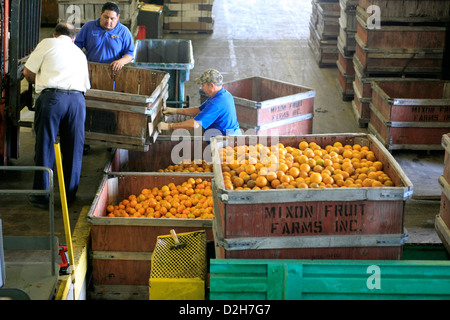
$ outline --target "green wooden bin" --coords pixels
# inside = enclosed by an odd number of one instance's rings
[[[349,300],[387,300],[450,299],[450,261],[414,260],[389,261],[385,260],[318,260],[220,259],[212,259],[210,263],[210,300]]]

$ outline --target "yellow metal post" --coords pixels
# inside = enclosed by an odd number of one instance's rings
[[[72,282],[73,284],[75,282],[74,263],[74,259],[72,241],[68,209],[65,190],[64,178],[61,157],[60,145],[58,143],[54,145],[55,149],[55,154],[59,185],[63,217],[67,247],[67,250],[70,266]]]

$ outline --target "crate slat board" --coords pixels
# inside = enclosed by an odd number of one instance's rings
[[[115,147],[145,151],[151,143],[155,140],[157,135],[156,124],[161,119],[161,112],[168,95],[168,83],[169,75],[164,72],[124,66],[114,77],[109,64],[89,63],[89,69],[91,84],[91,89],[86,92],[86,112],[85,135],[86,143],[99,144]]]
[[[214,194],[216,242],[216,257],[235,258],[364,259],[400,259],[402,249],[404,201],[412,195],[412,185],[395,160],[374,136],[362,134],[345,134],[341,135],[330,135],[280,136],[276,141],[288,146],[297,146],[301,140],[313,141],[322,146],[338,141],[344,144],[354,144],[367,145],[384,165],[385,172],[393,179],[395,187],[365,188],[284,189],[238,191],[225,189],[219,160],[218,149],[225,145],[240,145],[245,144],[242,139],[249,141],[256,137],[226,137],[223,142],[213,138],[212,144],[215,184],[217,190]],[[262,143],[270,145],[271,138],[265,137]]]
[[[170,136],[166,136],[158,135],[157,139],[153,144],[149,145],[149,150],[144,152],[122,149],[116,149],[111,158],[107,163],[104,170],[105,173],[116,172],[158,172],[159,169],[164,169],[176,162],[177,164],[182,160],[204,160],[209,163],[212,163],[211,155],[210,144],[206,143],[202,137],[183,137],[182,139],[172,140]],[[203,174],[212,176],[212,173],[203,173]],[[187,176],[192,173],[186,173]]]

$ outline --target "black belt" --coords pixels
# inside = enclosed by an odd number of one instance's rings
[[[54,88],[47,88],[41,91],[43,92],[40,93],[49,92],[57,92],[71,94],[75,93],[79,93],[84,94],[84,92],[76,90],[70,90]]]

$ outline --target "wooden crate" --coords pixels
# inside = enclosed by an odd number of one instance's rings
[[[338,57],[338,50],[337,46],[338,40],[336,39],[321,39],[316,29],[310,24],[310,37],[308,40],[308,45],[310,48],[319,67],[324,67],[335,66],[336,61]]]
[[[432,50],[426,50],[406,53],[400,52],[383,51],[383,49],[376,49],[374,50],[366,48],[360,41],[357,34],[356,36],[355,58],[356,56],[360,62],[365,73],[376,75],[381,74],[394,74],[398,75],[405,74],[414,74],[431,75],[433,76],[442,74],[442,66],[444,55],[444,50],[437,50],[437,52]]]
[[[210,144],[204,141],[203,137],[182,137],[178,139],[174,137],[159,135],[157,139],[153,144],[149,145],[149,150],[144,152],[122,149],[116,149],[107,163],[104,170],[105,173],[118,172],[158,172],[158,170],[167,168],[170,165],[177,164],[184,160],[203,160],[209,163],[212,163]],[[205,173],[203,174],[212,176],[212,173]],[[186,173],[187,176],[192,173]]]
[[[359,16],[357,16],[358,23],[357,28],[355,54],[359,61],[364,72],[377,74],[381,73],[416,74],[441,74],[445,50],[446,28],[439,26],[420,26],[398,25],[384,25],[378,29],[374,28],[368,27],[366,21]]]
[[[357,25],[356,16],[356,10],[358,5],[358,1],[348,0],[341,0],[339,1],[341,10],[340,12],[340,16],[339,20],[341,28],[342,28],[347,31],[352,32],[350,31],[356,32]]]
[[[356,45],[356,41],[355,36],[356,36],[356,32],[347,31],[343,28],[341,26],[337,41],[337,44],[340,52],[344,54],[346,56],[351,56],[354,54]]]
[[[450,135],[445,133],[442,137],[442,146],[444,149],[445,153],[444,158],[444,162],[443,177],[449,184],[450,182]]]
[[[435,220],[435,228],[438,235],[447,251],[450,253],[450,183],[450,134],[444,134],[442,137],[442,146],[445,150],[443,175],[439,179],[439,186],[442,192],[441,197],[440,211]]]
[[[282,134],[289,135],[297,132],[312,133],[312,121],[314,114],[314,104],[315,92],[313,89],[289,83],[262,77],[251,77],[243,79],[224,83],[224,88],[233,95],[236,108],[238,122],[243,130],[247,132],[250,128],[255,133],[259,135],[265,135],[271,133],[280,135]]]
[[[354,93],[354,98],[352,101],[352,110],[358,122],[359,127],[362,128],[368,127],[367,126],[370,119],[370,102],[366,102],[361,98],[357,88],[354,81],[353,85]]]
[[[435,217],[435,229],[443,245],[450,254],[450,184],[445,180],[442,175],[439,179],[439,185],[441,189],[442,193],[441,198],[440,209],[439,214]]]
[[[442,135],[450,131],[450,105],[449,86],[450,82],[446,81],[428,79],[428,80],[400,79],[396,81],[372,81],[372,90],[371,114],[369,126],[369,130],[373,131],[389,149],[409,149],[440,150]]]
[[[174,2],[165,3],[168,9],[168,13],[164,17],[164,22],[163,27],[166,32],[206,32],[211,33],[213,30],[214,22],[214,18],[212,14],[213,1],[178,1]]]
[[[68,19],[73,17],[77,13],[81,14],[79,23],[82,25],[89,21],[98,19],[101,13],[101,9],[105,2],[103,1],[72,0],[57,0],[58,2],[59,19],[62,21],[68,21]],[[138,12],[138,0],[118,0],[116,2],[120,10],[120,22],[128,27],[132,26],[135,21],[136,21]],[[79,21],[75,20],[74,24]]]
[[[338,58],[336,64],[338,68],[337,78],[336,81],[338,90],[343,100],[346,101],[352,100],[354,97],[353,83],[355,79],[355,72],[353,62],[353,55],[348,55],[350,56],[345,55],[345,51],[342,47],[338,42],[338,47],[339,51]]]
[[[272,137],[227,137],[223,140],[213,139],[212,144],[214,171],[214,184],[217,191],[214,192],[215,220],[216,257],[227,258],[347,259],[400,259],[403,239],[403,213],[406,199],[412,197],[412,185],[395,160],[374,136],[365,134],[351,134],[329,135],[288,136]],[[395,187],[365,188],[285,189],[237,191],[225,189],[218,152],[223,145],[266,144],[282,143],[286,146],[297,146],[301,140],[313,141],[322,146],[339,141],[344,145],[357,143],[368,146],[384,165],[385,171],[394,181]],[[375,242],[371,242],[370,237],[380,237]]]
[[[144,151],[148,150],[148,145],[154,142],[158,133],[156,127],[162,116],[162,109],[168,95],[168,84],[169,74],[159,71],[125,66],[115,76],[115,82],[109,65],[89,62],[91,89],[86,92],[86,113],[85,134],[86,144],[102,144],[107,146]]]
[[[381,21],[388,22],[420,23],[443,22],[450,21],[450,1],[446,0],[360,0],[357,10],[359,15],[363,17],[365,21],[374,13],[367,13],[367,8],[372,5],[378,6]]]
[[[417,51],[429,50],[435,52],[443,51],[445,49],[446,29],[445,27],[435,26],[415,26],[393,25],[384,25],[378,29],[368,27],[366,21],[362,19],[358,15],[357,36],[366,49],[381,49],[384,51],[389,51],[395,53],[395,50],[405,53],[409,52],[414,53]]]
[[[353,99],[354,97],[353,83],[355,78],[354,74],[347,74],[342,66],[341,62],[338,59],[337,64],[338,70],[337,77],[336,81],[338,90],[341,96],[344,101],[349,101]]]
[[[125,291],[132,290],[137,294],[141,292],[148,293],[148,283],[151,265],[151,255],[156,244],[157,236],[170,234],[170,229],[175,229],[177,233],[190,232],[200,230],[205,230],[207,235],[207,241],[213,241],[212,224],[212,219],[173,219],[151,218],[122,218],[105,216],[106,208],[109,203],[118,203],[117,199],[123,199],[132,194],[139,194],[144,187],[161,187],[170,183],[180,184],[189,178],[184,174],[152,173],[110,173],[103,178],[88,214],[88,220],[91,225],[91,241],[93,276],[93,285],[101,287],[105,291],[111,291],[121,288]],[[191,177],[211,180],[211,177],[199,174],[192,174]],[[142,290],[142,286],[146,287],[146,290]]]

